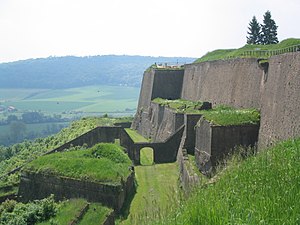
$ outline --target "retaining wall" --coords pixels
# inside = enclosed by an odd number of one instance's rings
[[[115,225],[115,214],[113,210],[106,218],[102,225]]]
[[[184,122],[184,114],[180,113],[176,113],[176,111],[166,106],[162,106],[156,103],[151,102],[150,105],[150,109],[151,121],[150,119],[151,126],[149,127],[151,131],[150,130],[150,135],[149,137],[154,141],[163,141],[170,137],[171,135],[172,134],[182,126]]]
[[[264,84],[264,88],[261,94],[262,95],[261,110],[261,125],[259,135],[259,147],[262,148],[273,144],[279,141],[295,137],[300,137],[300,52],[295,53],[289,53],[276,56],[270,58],[268,75]]]
[[[201,118],[199,124],[196,128],[196,133],[195,156],[196,162],[199,169],[201,172],[208,174],[213,170],[224,157],[234,150],[235,146],[253,146],[258,142],[258,137],[259,125],[249,125],[227,126],[217,126],[212,124],[205,119]]]
[[[154,142],[161,142],[165,140],[171,136],[177,130],[184,124],[184,113],[178,113],[173,109],[166,106],[159,105],[158,103],[150,102],[150,104],[147,111],[143,111],[140,115],[141,115],[140,119],[138,123],[137,131],[146,138],[150,138]]]
[[[43,174],[28,172],[30,171],[22,171],[20,181],[19,191],[18,196],[19,194],[21,200],[26,202],[30,200],[40,199],[48,197],[51,193],[55,195],[56,200],[62,200],[65,198],[84,198],[89,201],[96,202],[101,202],[103,205],[114,208],[118,213],[122,207],[125,200],[126,196],[134,190],[134,173],[127,177],[126,181],[122,181],[120,185],[114,185],[104,184],[88,181],[82,181],[69,178]]]
[[[184,149],[186,149],[187,153],[190,154],[194,155],[195,146],[196,136],[196,127],[197,123],[201,117],[203,115],[199,114],[185,114],[184,117],[184,126],[185,124],[184,131],[184,135],[183,133],[184,139],[184,143],[182,147]]]
[[[296,52],[273,56],[269,59],[269,63],[258,64],[258,58],[248,58],[212,61],[185,65],[184,73],[180,97],[184,99],[193,100],[209,101],[215,105],[224,104],[240,108],[249,108],[253,107],[261,110],[261,125],[259,137],[259,150],[278,141],[300,136],[300,93],[299,89],[300,85],[300,52]],[[144,116],[139,116],[142,114],[136,113],[139,120],[135,120],[133,124],[138,124],[142,127],[152,127],[149,117],[149,109],[152,96],[153,88],[162,88],[167,81],[161,81],[153,82],[156,71],[151,71],[151,76],[144,75],[144,81],[142,86],[138,111],[143,107],[143,112]],[[172,80],[174,78],[170,77],[168,79]],[[155,136],[155,132],[150,135]],[[175,91],[176,96],[179,92]],[[133,125],[133,128],[137,127]]]
[[[192,167],[188,158],[187,152],[180,148],[178,152],[177,159],[177,160],[179,167],[180,183],[183,189],[186,193],[189,193],[200,181],[199,177],[194,171],[191,167]]]
[[[185,68],[181,98],[195,101],[198,100],[211,102],[214,105],[222,104],[245,108],[260,108],[260,95],[261,83],[264,73],[264,69],[258,64],[258,60],[254,58],[249,58],[247,59],[240,59],[222,60],[198,63],[185,65]]]
[[[184,70],[170,69],[166,70],[154,69],[150,69],[144,73],[143,78],[139,99],[137,111],[135,118],[132,124],[132,128],[136,130],[141,134],[146,137],[150,137],[151,133],[150,127],[152,126],[151,121],[152,116],[150,106],[151,100],[159,97],[166,99],[176,99],[180,98],[181,94],[183,80]]]
[[[46,154],[50,154],[54,152],[60,152],[73,146],[82,146],[85,144],[89,147],[101,142],[114,143],[115,139],[119,139],[120,137],[120,133],[121,127],[116,127],[108,126],[106,127],[102,126],[104,127],[97,127],[70,141],[46,153]]]

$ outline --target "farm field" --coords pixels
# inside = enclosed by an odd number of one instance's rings
[[[62,113],[66,114],[73,113],[105,113],[112,114],[116,113],[118,114],[123,113],[127,115],[135,113],[139,92],[139,88],[122,86],[115,86],[97,85],[95,86],[88,86],[76,88],[62,89],[0,89],[0,104],[6,106],[13,106],[19,111],[40,111],[44,113],[56,113],[60,114]]]

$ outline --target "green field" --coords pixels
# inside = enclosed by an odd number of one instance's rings
[[[22,111],[40,111],[50,113],[68,113],[72,112],[95,113],[117,113],[123,112],[129,114],[129,113],[133,114],[136,109],[139,92],[139,88],[133,87],[96,85],[98,86],[88,86],[76,88],[64,89],[56,89],[52,90],[48,89],[0,89],[0,104],[7,106],[13,106]]]

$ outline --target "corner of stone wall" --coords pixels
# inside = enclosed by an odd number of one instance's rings
[[[192,166],[190,164],[188,156],[187,150],[183,148],[185,141],[186,135],[185,131],[184,131],[178,151],[177,156],[177,160],[179,167],[180,181],[182,188],[187,195],[191,190],[194,187],[198,184],[200,180],[197,174],[192,170],[191,171]]]

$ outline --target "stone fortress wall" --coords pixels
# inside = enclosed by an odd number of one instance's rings
[[[150,103],[152,99],[158,97],[170,99],[181,98],[191,100],[209,101],[214,105],[223,104],[233,106],[239,108],[258,108],[261,112],[261,122],[258,141],[260,149],[273,144],[278,141],[294,137],[300,136],[300,53],[296,52],[273,56],[269,59],[269,63],[260,64],[259,59],[253,58],[222,60],[198,63],[185,65],[182,81],[182,86],[178,88],[182,73],[176,72],[171,80],[170,75],[171,71],[164,77],[162,71],[153,69],[144,73],[137,114],[133,123],[131,126],[144,136],[154,138],[160,140],[164,139],[166,133],[172,133],[174,124],[172,126],[172,116],[168,111],[159,109],[155,105]],[[164,89],[168,83],[173,84],[173,95],[160,95],[159,91],[153,94],[153,90]],[[172,92],[171,86],[168,86],[168,92]],[[182,91],[178,98],[178,90]],[[159,79],[154,78],[158,75]]]

